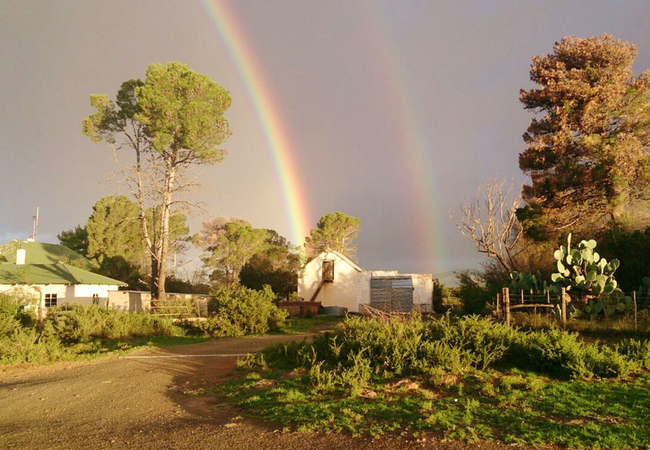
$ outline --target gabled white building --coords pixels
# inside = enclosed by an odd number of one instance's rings
[[[432,310],[433,278],[431,274],[400,274],[396,271],[373,271],[365,270],[344,255],[334,251],[325,251],[305,265],[298,279],[298,296],[305,301],[318,301],[324,306],[334,306],[347,308],[351,312],[365,312],[364,304],[385,311],[410,311],[415,310],[427,312]]]

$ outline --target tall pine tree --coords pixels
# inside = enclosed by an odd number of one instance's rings
[[[631,67],[638,52],[634,45],[605,35],[588,38],[566,37],[555,44],[553,54],[533,57],[529,78],[539,87],[526,91],[522,89],[520,99],[526,108],[537,113],[523,137],[528,147],[519,157],[520,169],[531,177],[532,184],[524,187],[523,196],[526,205],[517,212],[529,235],[538,239],[549,239],[570,231],[601,230],[609,224],[633,221],[639,226],[645,225],[650,191],[646,189],[650,181],[650,158],[648,151],[650,140],[650,71],[635,77]]]

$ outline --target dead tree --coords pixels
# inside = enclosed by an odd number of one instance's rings
[[[479,188],[476,196],[460,205],[460,219],[452,214],[452,219],[462,234],[474,242],[478,252],[486,254],[489,258],[493,258],[509,273],[516,269],[515,257],[517,253],[517,245],[522,235],[523,231],[517,219],[516,212],[521,204],[521,195],[514,195],[513,185],[504,180],[500,181],[492,179]]]

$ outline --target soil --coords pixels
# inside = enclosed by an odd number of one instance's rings
[[[270,344],[308,338],[309,334],[224,339],[162,349],[146,349],[124,356],[112,356],[88,362],[59,363],[48,366],[24,368],[14,367],[0,374],[0,448],[15,449],[121,449],[126,448],[145,449],[385,449],[426,448],[452,449],[465,448],[506,449],[514,446],[490,442],[469,444],[431,439],[421,442],[394,437],[370,440],[341,434],[334,435],[299,432],[281,432],[281,426],[242,418],[240,411],[211,394],[197,395],[204,389],[211,389],[231,375],[239,354],[259,351]]]

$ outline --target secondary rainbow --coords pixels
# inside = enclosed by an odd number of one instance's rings
[[[253,53],[247,44],[243,34],[234,17],[222,1],[216,0],[200,0],[214,27],[226,46],[243,80],[267,140],[284,201],[288,221],[291,228],[291,237],[294,244],[301,245],[309,232],[310,215],[300,182],[299,171],[295,165],[290,142],[272,97],[271,92],[261,75],[263,71],[258,68]]]
[[[430,261],[435,272],[449,270],[445,263],[446,255],[444,234],[442,230],[436,196],[438,189],[435,183],[435,164],[431,142],[424,131],[429,129],[423,125],[417,111],[417,104],[412,91],[406,83],[407,75],[404,70],[406,66],[400,59],[400,52],[395,45],[396,39],[391,36],[390,23],[387,19],[388,13],[382,10],[381,5],[370,3],[365,15],[375,46],[374,53],[378,62],[375,72],[378,76],[382,76],[387,87],[386,92],[396,111],[394,119],[398,130],[401,143],[401,153],[406,169],[410,174],[414,211],[411,223],[420,243],[420,259]]]

